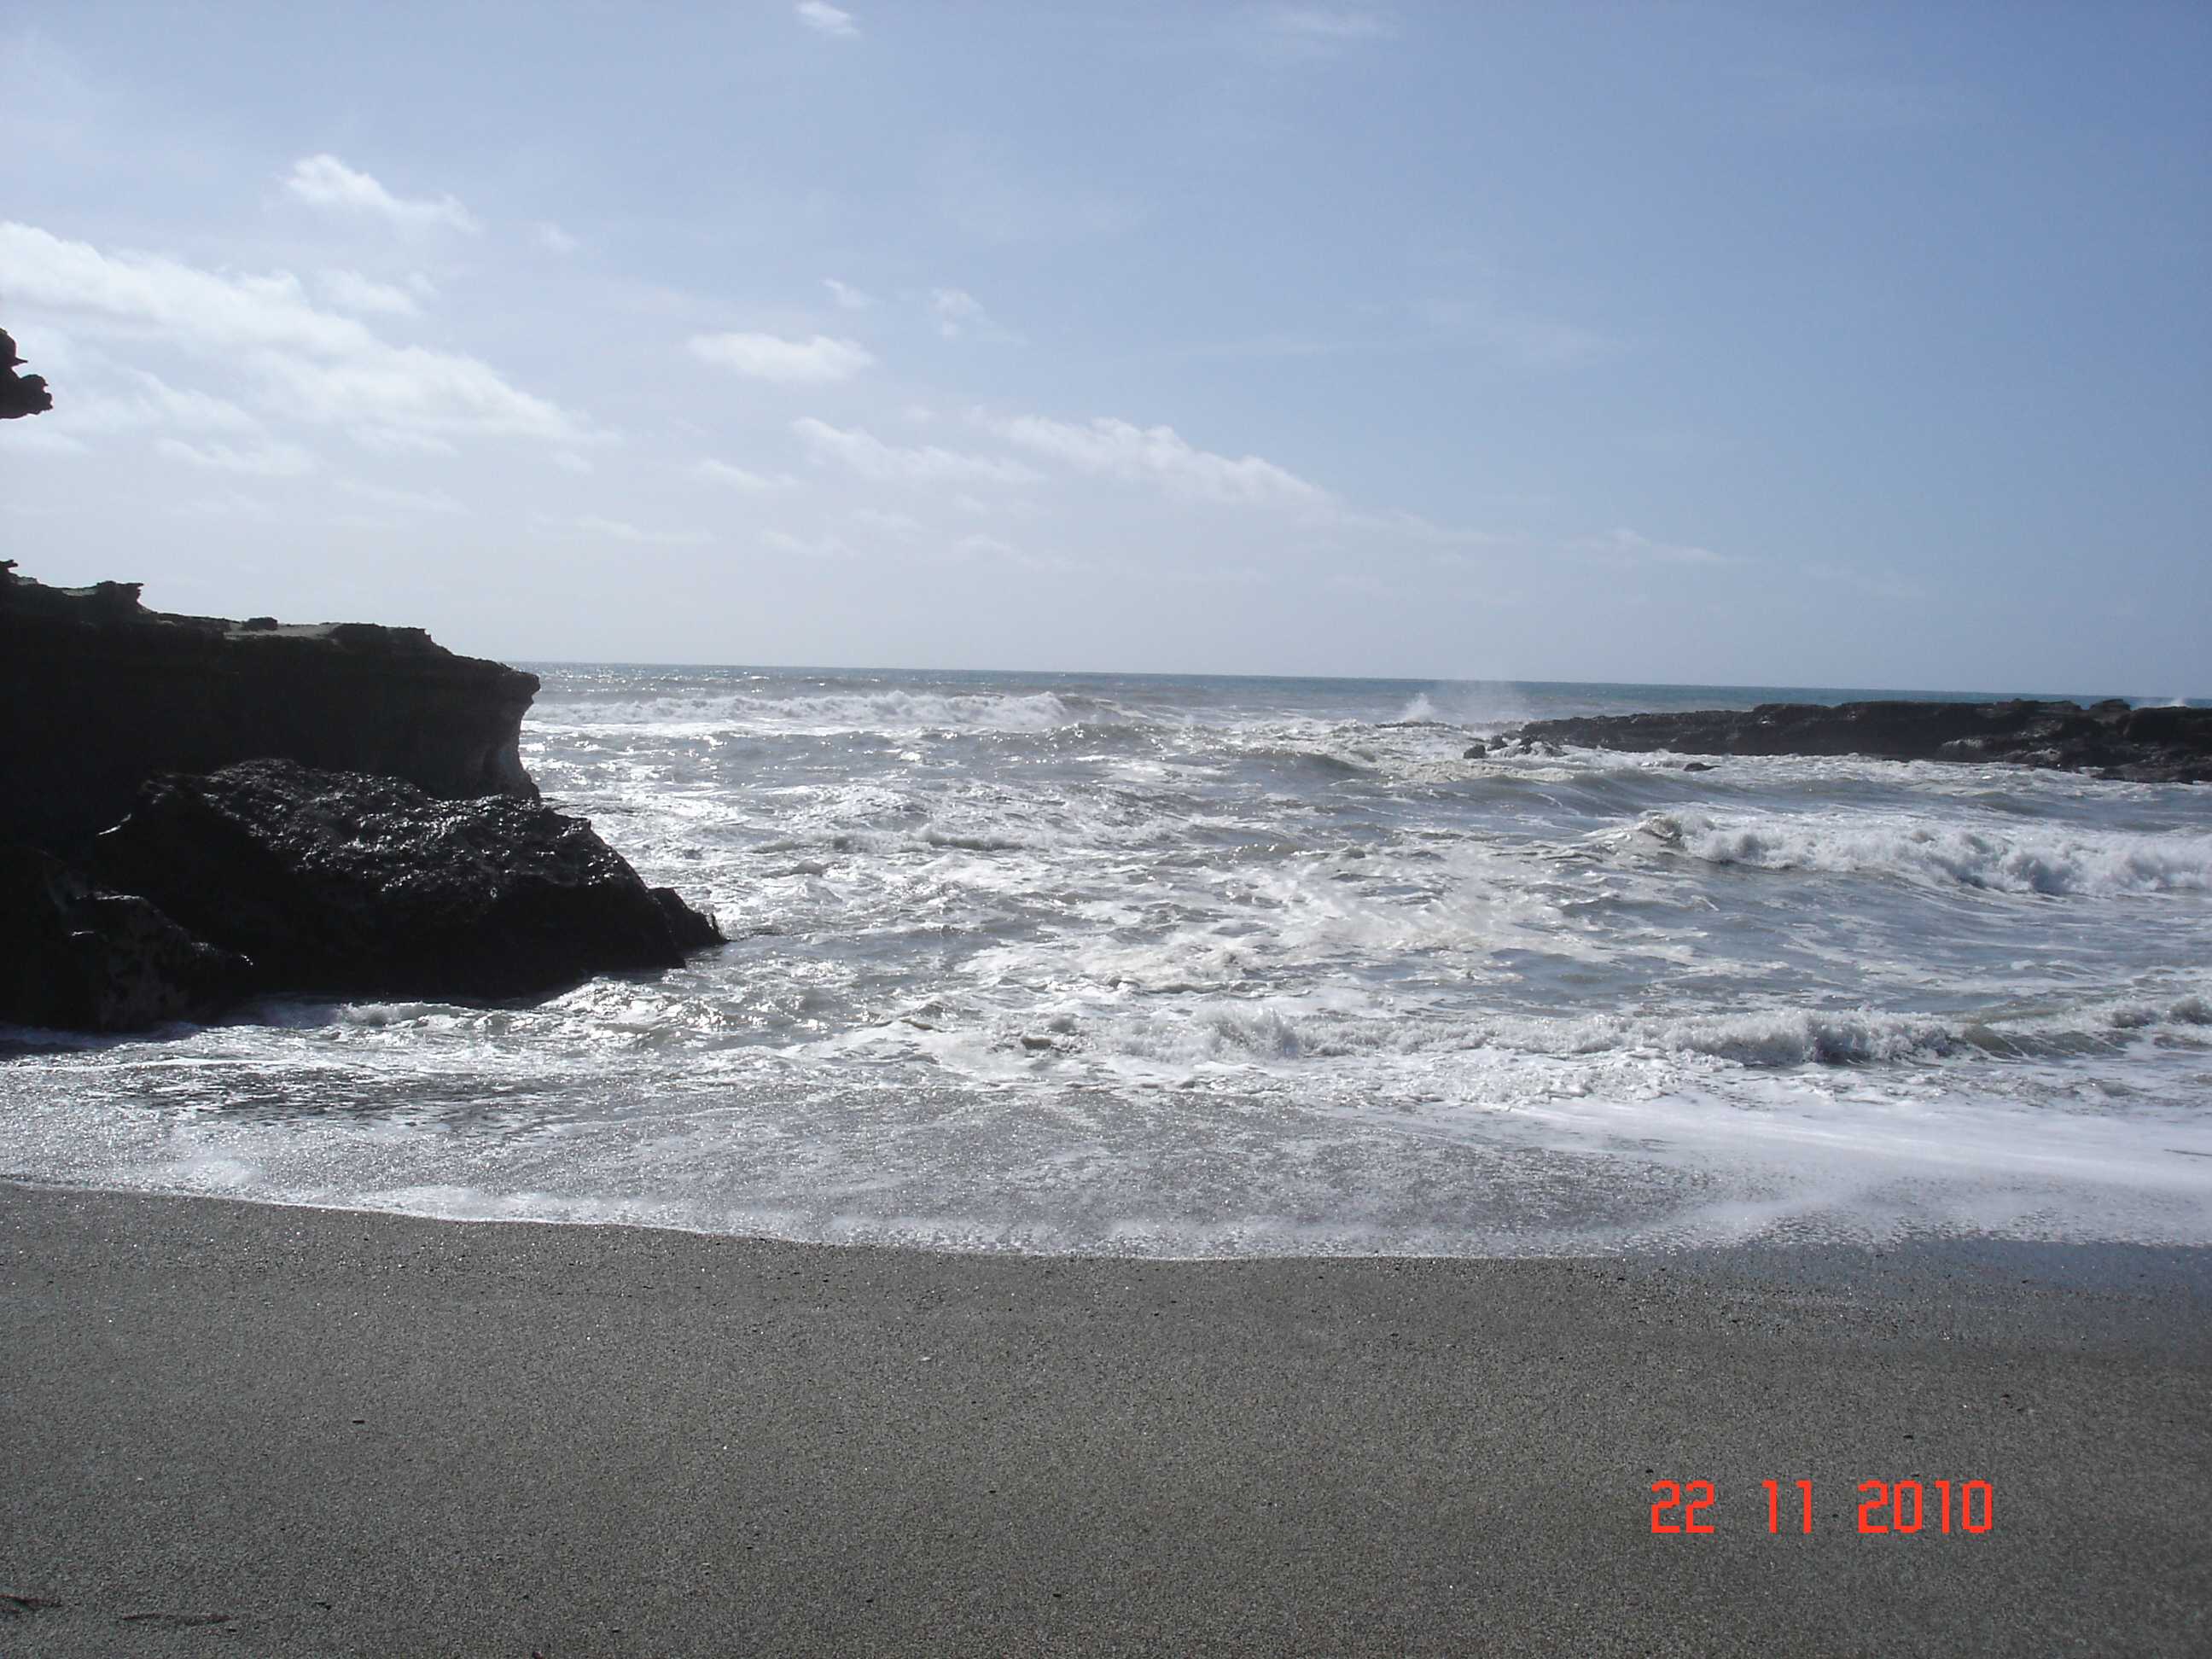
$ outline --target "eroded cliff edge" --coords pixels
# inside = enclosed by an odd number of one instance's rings
[[[137,583],[106,582],[80,589],[47,587],[0,561],[0,836],[70,857],[131,810],[141,784],[161,773],[206,773],[248,758],[282,757],[313,768],[401,779],[434,797],[538,796],[519,755],[520,724],[540,684],[535,675],[446,650],[420,629],[352,623],[306,626],[160,613],[142,605]]]

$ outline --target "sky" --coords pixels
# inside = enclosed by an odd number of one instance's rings
[[[0,552],[49,582],[137,580],[160,609],[422,624],[456,650],[519,659],[1586,680],[2206,696],[2212,678],[2212,7],[2139,5],[786,3],[0,4],[0,319],[57,398],[52,414],[0,424]]]

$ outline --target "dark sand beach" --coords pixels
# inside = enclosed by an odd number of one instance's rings
[[[0,1654],[638,1656],[739,1653],[2204,1653],[2212,1644],[2212,1277],[2201,1254],[2124,1249],[1923,1245],[1882,1254],[1772,1250],[1582,1261],[1309,1261],[1202,1263],[969,1257],[539,1224],[451,1224],[359,1213],[0,1188],[5,1454],[0,1471]],[[1860,1481],[1990,1482],[1991,1530],[1861,1534]],[[1650,1486],[1657,1479],[1712,1481],[1711,1534],[1653,1535]],[[1765,1479],[1784,1483],[1784,1532],[1768,1533]],[[1797,1532],[1797,1480],[1815,1483],[1814,1532]]]

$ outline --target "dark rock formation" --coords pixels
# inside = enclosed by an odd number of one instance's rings
[[[1527,745],[1555,743],[1627,751],[1667,750],[1716,755],[1853,755],[1887,759],[2009,763],[2078,771],[2133,781],[2212,781],[2212,709],[2165,707],[2134,708],[2120,699],[2083,707],[2072,702],[2020,700],[1988,703],[1896,700],[1822,705],[1767,704],[1746,711],[1702,711],[1565,719],[1530,723],[1504,737]]]
[[[5,330],[0,330],[0,419],[17,418],[46,412],[53,407],[53,399],[43,376],[17,374],[15,371],[25,361],[17,355],[15,340]]]
[[[21,847],[0,848],[0,1023],[93,1031],[130,1031],[172,1021],[205,1019],[236,1000],[248,988],[251,966],[243,957],[196,939],[144,898],[100,890],[44,852]]]
[[[720,942],[720,931],[665,890],[653,891],[585,823],[534,803],[500,796],[441,800],[397,780],[309,769],[285,760],[255,760],[198,777],[167,776],[149,783],[131,815],[97,839],[93,859],[102,879],[148,897],[195,934],[252,958],[258,987],[326,994],[491,999],[545,994],[598,973],[680,967],[687,947]]]
[[[106,582],[85,589],[55,589],[15,575],[9,562],[0,562],[0,840],[21,840],[69,856],[131,809],[140,783],[160,772],[209,772],[238,761],[275,756],[312,766],[400,778],[437,797],[498,794],[533,800],[538,793],[519,757],[520,723],[540,684],[533,675],[444,650],[422,630],[358,623],[284,627],[262,617],[247,623],[152,612],[140,605],[138,584]]]

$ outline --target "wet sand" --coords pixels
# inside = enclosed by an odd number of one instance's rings
[[[608,1229],[485,1224],[0,1186],[0,1654],[641,1656],[738,1653],[2200,1653],[2212,1650],[2212,1268],[2204,1252],[1918,1245],[1895,1252],[1764,1250],[1561,1263],[1372,1261],[1193,1263],[940,1256]],[[1859,1482],[1920,1480],[1929,1507],[1918,1534],[1858,1532]],[[1653,1534],[1653,1480],[1712,1482],[1711,1534]],[[1936,1480],[1990,1483],[1991,1530],[1938,1529]],[[1814,1482],[1814,1531],[1799,1531],[1798,1480]],[[1768,1532],[1766,1479],[1783,1483],[1783,1531]]]

